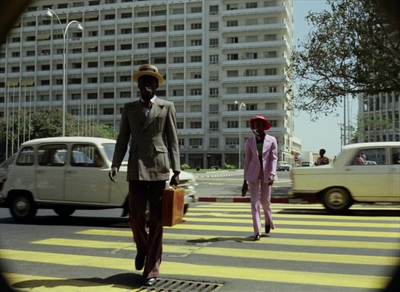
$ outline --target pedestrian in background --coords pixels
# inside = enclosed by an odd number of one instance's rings
[[[265,233],[269,233],[271,229],[275,228],[272,218],[271,201],[271,191],[273,183],[277,178],[276,173],[277,159],[277,144],[276,139],[265,132],[271,128],[270,123],[264,116],[259,114],[250,119],[250,125],[254,135],[246,140],[245,147],[244,172],[244,180],[242,188],[242,196],[244,196],[249,189],[251,198],[251,206],[254,234],[254,241],[260,240],[261,234],[261,215],[260,204],[264,210],[265,223]]]
[[[112,181],[116,182],[116,175],[128,148],[128,143],[130,142],[127,178],[129,182],[129,223],[137,250],[135,261],[135,269],[143,270],[143,279],[146,285],[151,286],[156,284],[159,273],[159,267],[161,263],[163,228],[161,221],[162,211],[162,197],[166,182],[170,176],[170,163],[174,174],[170,181],[170,185],[179,185],[180,161],[176,121],[176,113],[173,103],[157,98],[155,93],[158,86],[162,84],[164,80],[155,66],[147,64],[140,66],[139,71],[133,75],[133,79],[138,85],[141,95],[140,100],[125,104],[122,114],[119,134],[117,140],[111,170],[109,176]],[[149,204],[149,233],[146,229],[146,219],[145,214],[147,207],[147,200]]]
[[[327,152],[326,151],[325,149],[320,149],[319,151],[319,155],[320,155],[317,159],[314,165],[316,166],[325,165],[329,164],[329,158],[328,158],[323,155]]]

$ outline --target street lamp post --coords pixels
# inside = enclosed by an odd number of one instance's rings
[[[62,134],[63,138],[65,136],[66,110],[66,37],[68,29],[69,28],[71,24],[77,24],[76,28],[81,31],[83,31],[83,29],[81,25],[78,21],[74,20],[70,21],[67,25],[65,29],[64,29],[60,19],[57,14],[57,13],[52,10],[53,9],[48,8],[46,14],[48,16],[52,18],[55,16],[57,19],[61,27],[63,35],[63,81],[62,86],[63,84],[62,105]]]
[[[241,113],[241,108],[246,106],[245,103],[241,102],[240,105],[236,99],[235,104],[239,104],[238,108],[239,112],[239,122],[238,126],[239,130],[239,158],[238,169],[241,169]]]

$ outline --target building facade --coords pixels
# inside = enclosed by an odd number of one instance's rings
[[[301,152],[301,141],[294,136],[293,112],[289,108],[291,96],[284,91],[288,81],[285,72],[293,47],[293,0],[189,0],[167,1],[113,0],[98,0],[62,1],[36,0],[21,16],[8,36],[6,45],[0,50],[0,116],[7,116],[7,108],[30,108],[34,111],[52,108],[63,108],[67,113],[109,125],[118,130],[121,112],[124,104],[139,97],[139,91],[131,77],[141,64],[150,63],[156,65],[167,81],[158,89],[158,97],[175,102],[182,163],[195,167],[208,168],[217,165],[224,168],[224,163],[242,167],[244,141],[252,135],[248,120],[257,114],[264,114],[272,124],[269,133],[277,138],[279,150],[279,159],[293,164],[293,151]],[[54,17],[45,15],[49,8]],[[78,23],[83,27],[83,31],[76,30]]]
[[[370,117],[370,120],[381,120],[386,121],[383,126],[375,123],[370,125],[366,124],[360,124],[361,128],[359,130],[358,142],[385,141],[400,141],[400,121],[399,117],[400,109],[400,92],[391,92],[389,93],[383,93],[373,96],[368,96],[359,102],[359,108],[358,112],[361,117],[366,115]]]

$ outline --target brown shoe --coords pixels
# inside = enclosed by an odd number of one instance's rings
[[[143,269],[146,256],[144,253],[140,253],[138,252],[135,259],[135,266],[136,270],[141,270]]]

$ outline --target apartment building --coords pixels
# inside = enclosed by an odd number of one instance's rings
[[[373,96],[369,96],[360,100],[358,111],[360,116],[368,115],[374,120],[378,119],[391,121],[391,125],[388,129],[385,125],[383,128],[378,124],[364,125],[363,129],[359,129],[358,142],[383,141],[400,141],[400,121],[399,117],[400,109],[400,92],[391,92],[389,93],[383,93]]]
[[[195,167],[208,168],[215,165],[223,167],[225,163],[239,167],[244,155],[243,151],[245,140],[252,135],[248,119],[257,114],[264,114],[272,124],[269,134],[277,138],[279,150],[279,159],[293,164],[293,152],[301,153],[301,141],[294,136],[293,112],[288,108],[292,97],[284,91],[288,81],[284,73],[293,47],[293,0],[204,0],[154,1],[126,0],[62,0],[58,1],[36,0],[30,5],[15,24],[0,52],[0,116],[6,116],[6,108],[28,107],[35,111],[52,108],[64,108],[67,113],[108,125],[118,130],[121,112],[124,104],[138,98],[140,93],[131,77],[141,64],[148,63],[156,65],[167,81],[158,89],[158,97],[175,102],[182,163]],[[62,103],[65,95],[65,109]],[[80,24],[84,31],[77,29]]]

